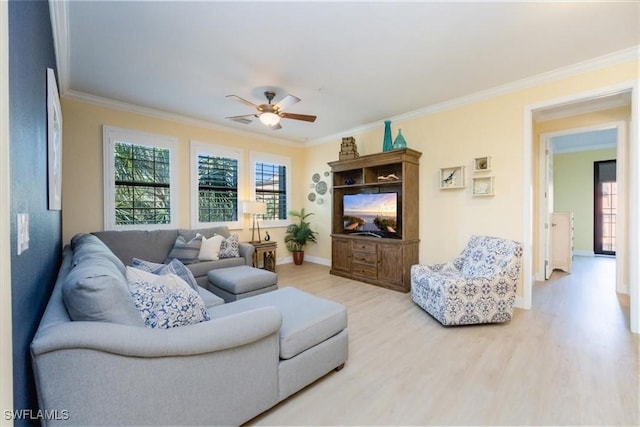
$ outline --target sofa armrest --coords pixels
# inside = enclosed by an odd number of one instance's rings
[[[32,355],[36,358],[42,354],[53,351],[78,348],[89,349],[125,356],[154,358],[152,357],[184,356],[216,352],[252,343],[278,331],[282,321],[281,313],[274,307],[265,307],[191,325],[168,329],[156,329],[103,322],[87,322],[81,321],[58,324],[39,330],[31,345]]]
[[[249,243],[245,243],[241,242],[240,244],[239,242],[239,255],[245,259],[245,265],[249,266],[253,266],[253,256],[255,252],[255,247]]]

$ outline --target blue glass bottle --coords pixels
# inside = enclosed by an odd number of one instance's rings
[[[398,134],[394,141],[393,146],[394,149],[402,149],[407,148],[407,143],[403,135],[402,134],[402,129],[399,129]]]
[[[383,148],[383,152],[385,152],[393,150],[393,145],[391,131],[391,121],[385,119],[384,123],[385,127],[384,131]]]

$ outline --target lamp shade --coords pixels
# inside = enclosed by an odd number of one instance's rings
[[[266,203],[262,202],[254,201],[244,201],[243,204],[243,213],[256,215],[257,214],[265,214],[266,212]]]
[[[260,121],[264,124],[268,126],[273,126],[279,123],[280,119],[280,118],[277,114],[270,112],[263,112],[259,117]]]

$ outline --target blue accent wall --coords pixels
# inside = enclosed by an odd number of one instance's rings
[[[9,29],[9,83],[10,159],[11,265],[14,409],[37,409],[37,398],[33,376],[29,346],[40,321],[53,287],[61,259],[62,241],[61,211],[48,211],[47,172],[47,88],[46,81],[47,67],[57,70],[48,1],[31,1],[10,0],[8,7]],[[17,256],[16,214],[22,212],[29,213],[29,249]],[[15,420],[15,426],[35,424],[35,420]]]

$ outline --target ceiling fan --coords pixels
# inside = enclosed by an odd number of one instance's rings
[[[274,105],[272,101],[276,94],[271,91],[265,91],[264,94],[268,101],[266,104],[257,105],[238,96],[234,95],[227,95],[226,98],[233,98],[240,102],[256,109],[256,113],[244,115],[227,117],[225,118],[241,123],[246,124],[251,123],[250,117],[258,117],[260,121],[274,130],[281,129],[280,120],[282,118],[300,120],[309,122],[313,122],[317,119],[315,115],[309,115],[289,113],[285,112],[286,109],[300,101],[300,99],[290,94]]]

